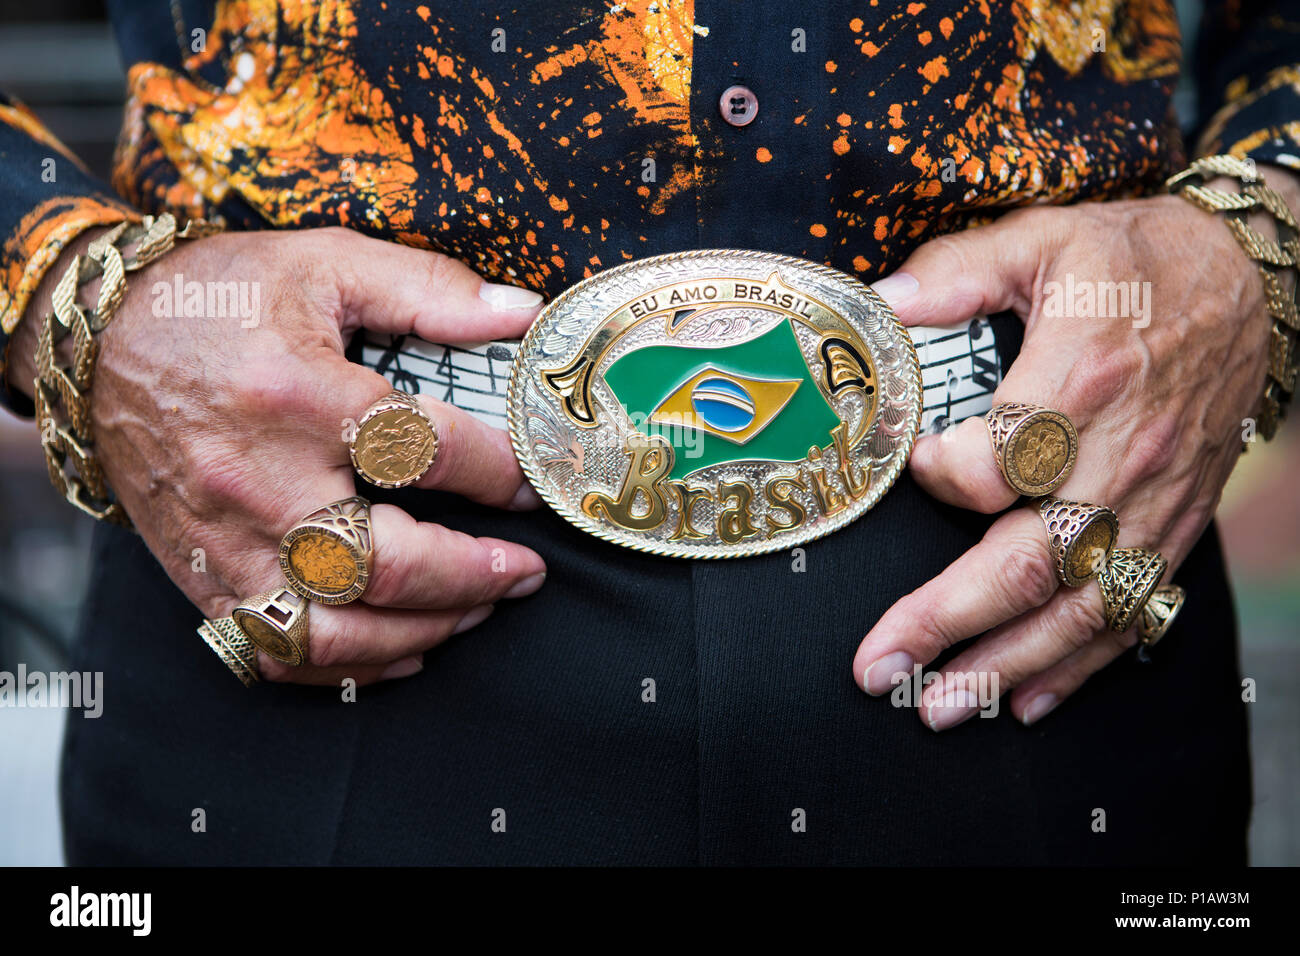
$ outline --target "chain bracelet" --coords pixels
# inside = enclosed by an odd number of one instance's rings
[[[1272,438],[1294,392],[1297,379],[1297,334],[1300,330],[1297,296],[1300,292],[1300,227],[1280,194],[1266,185],[1251,162],[1223,154],[1195,160],[1187,169],[1170,178],[1166,184],[1170,192],[1179,195],[1211,213],[1221,213],[1241,248],[1257,267],[1263,280],[1269,312],[1272,318],[1268,359],[1268,376],[1256,415],[1257,431],[1266,441]],[[1253,212],[1266,212],[1277,223],[1279,241],[1269,240],[1249,225],[1246,217]],[[1210,188],[1204,184],[1217,175],[1235,178],[1243,185],[1239,194]],[[1292,270],[1296,280],[1288,293],[1282,279],[1285,270]]]
[[[51,482],[67,501],[92,517],[131,527],[130,519],[113,497],[94,451],[89,397],[99,345],[94,336],[111,322],[126,295],[126,274],[141,269],[172,249],[178,239],[197,238],[219,232],[221,226],[195,219],[179,230],[174,216],[166,213],[156,217],[147,216],[139,223],[121,222],[91,242],[85,254],[77,254],[57,283],[52,298],[53,311],[45,316],[39,331],[36,353],[35,412]],[[79,288],[98,277],[102,278],[96,302],[91,309],[77,302]],[[67,335],[73,336],[73,355],[71,365],[60,364],[56,348]],[[136,243],[135,251],[125,258],[120,250]],[[57,413],[61,408],[67,419],[60,423]]]

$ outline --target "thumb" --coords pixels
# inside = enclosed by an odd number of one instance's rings
[[[472,270],[452,257],[347,232],[341,240],[345,248],[333,250],[343,298],[345,334],[359,325],[376,332],[398,335],[413,333],[426,340],[446,344],[474,344],[499,339],[521,338],[532,323],[542,302],[541,294],[518,286],[488,282]]]
[[[1011,309],[1026,319],[1032,303],[1035,278],[1045,256],[1048,233],[1043,227],[1045,210],[1023,210],[1006,216],[992,224],[936,238],[918,247],[896,272],[874,283],[871,288],[887,302],[904,325],[946,326],[980,315],[987,315]]]

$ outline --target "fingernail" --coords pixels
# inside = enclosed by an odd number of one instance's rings
[[[910,675],[914,665],[913,659],[906,652],[898,651],[882,656],[867,667],[863,677],[863,689],[872,696],[879,696],[887,692],[893,687],[896,676],[900,674]]]
[[[488,303],[494,312],[519,309],[534,308],[542,302],[542,296],[533,291],[512,285],[484,282],[480,285],[479,296]]]
[[[955,690],[949,692],[940,702],[930,705],[927,711],[927,722],[932,730],[938,732],[952,727],[974,715],[979,709],[979,703],[974,694],[966,690]]]
[[[494,605],[489,604],[474,607],[465,614],[456,626],[452,633],[453,635],[460,634],[478,625],[494,611]]]
[[[414,675],[423,669],[423,658],[419,656],[413,656],[390,664],[379,676],[379,680],[388,680],[404,678]]]
[[[1034,698],[1025,709],[1023,720],[1024,726],[1030,726],[1052,711],[1059,702],[1058,697],[1051,693],[1043,693]]]
[[[871,288],[879,295],[893,308],[898,307],[919,290],[919,283],[917,279],[908,273],[895,273],[872,284]]]
[[[542,504],[543,500],[531,485],[526,480],[520,487],[512,499],[508,507],[511,510],[533,510]]]
[[[525,578],[516,583],[505,595],[506,598],[517,598],[529,595],[537,591],[542,585],[546,576],[546,572],[540,572]]]

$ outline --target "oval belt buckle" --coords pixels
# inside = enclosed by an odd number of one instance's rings
[[[657,256],[610,269],[573,286],[544,308],[522,343],[512,369],[508,396],[510,433],[523,470],[543,498],[572,524],[602,539],[654,554],[694,558],[740,557],[787,549],[831,533],[864,514],[887,492],[903,469],[918,433],[922,407],[921,373],[912,340],[882,299],[856,279],[828,267],[791,257],[754,251],[706,250]]]

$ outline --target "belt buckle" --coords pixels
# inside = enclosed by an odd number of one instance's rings
[[[601,272],[573,286],[545,307],[527,334],[513,363],[508,391],[509,431],[521,467],[541,496],[573,525],[609,542],[664,556],[707,559],[749,556],[792,548],[831,533],[863,515],[888,491],[906,464],[919,429],[923,399],[920,369],[912,340],[882,299],[855,278],[823,265],[772,253],[737,250],[702,250],[652,257]]]

